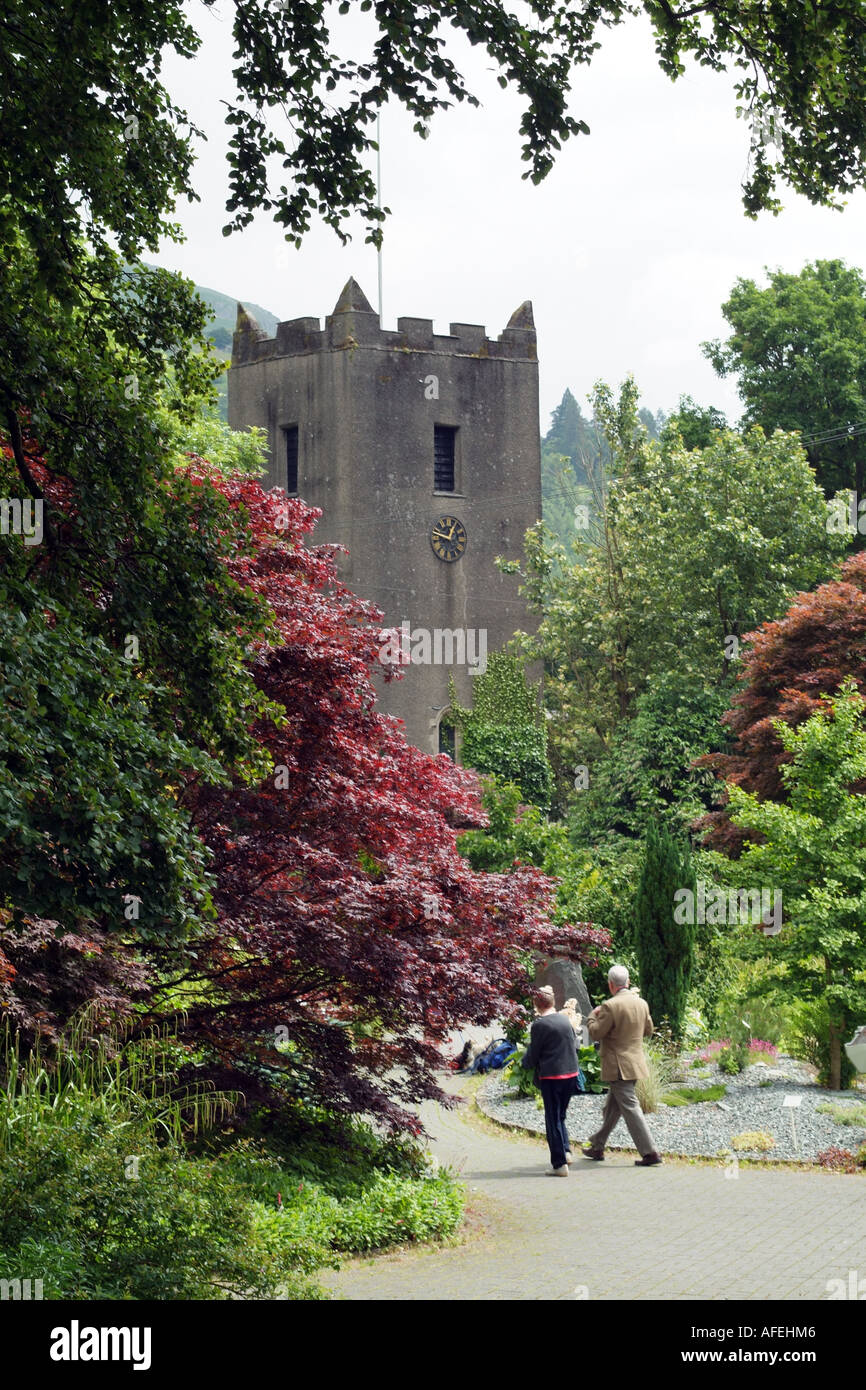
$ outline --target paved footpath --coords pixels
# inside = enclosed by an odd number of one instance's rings
[[[339,1297],[361,1300],[787,1299],[826,1299],[828,1280],[848,1281],[850,1269],[866,1277],[866,1179],[851,1175],[740,1168],[736,1178],[727,1177],[723,1164],[696,1166],[674,1160],[652,1169],[634,1168],[634,1154],[610,1153],[602,1164],[575,1157],[569,1179],[550,1178],[546,1145],[535,1140],[490,1132],[455,1112],[432,1107],[421,1112],[439,1162],[453,1167],[470,1189],[471,1205],[482,1214],[464,1244],[357,1260],[322,1279]],[[448,1089],[459,1090],[460,1078],[449,1078]]]

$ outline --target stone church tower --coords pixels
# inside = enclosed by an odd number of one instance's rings
[[[479,325],[452,323],[448,336],[434,334],[431,319],[399,318],[397,331],[385,331],[359,286],[350,279],[323,329],[316,317],[281,322],[270,339],[240,305],[229,374],[229,424],[236,430],[258,425],[268,431],[269,469],[264,486],[280,486],[324,512],[310,543],[339,542],[349,549],[339,568],[348,587],[383,610],[385,626],[401,630],[382,658],[398,663],[401,647],[411,659],[402,679],[379,686],[382,709],[404,720],[408,739],[427,753],[451,748],[448,731],[440,727],[453,674],[461,705],[472,705],[472,672],[485,669],[487,653],[501,648],[517,629],[532,630],[535,622],[517,593],[518,578],[498,573],[494,557],[521,558],[524,531],[541,517],[540,445],[536,337],[531,305],[524,302],[496,340]]]

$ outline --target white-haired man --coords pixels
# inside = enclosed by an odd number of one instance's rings
[[[636,1095],[636,1079],[649,1075],[643,1048],[643,1038],[653,1034],[653,1024],[646,1002],[629,989],[629,973],[625,966],[613,965],[607,974],[611,998],[593,1010],[587,1018],[587,1028],[593,1040],[602,1040],[602,1082],[609,1085],[601,1127],[589,1140],[582,1152],[586,1158],[602,1161],[606,1142],[619,1119],[623,1119],[641,1156],[636,1166],[652,1166],[663,1162],[655,1147]]]

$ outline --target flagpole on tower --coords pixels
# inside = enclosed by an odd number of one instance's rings
[[[380,212],[382,207],[381,190],[381,153],[380,130],[380,113],[377,113],[377,158],[376,162],[377,174],[377,207]],[[381,245],[377,248],[378,258],[378,304],[380,327],[383,319],[383,273],[382,250]],[[381,233],[381,221],[378,227]]]

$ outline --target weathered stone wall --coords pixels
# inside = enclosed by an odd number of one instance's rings
[[[522,305],[498,339],[489,339],[481,325],[452,324],[449,336],[435,335],[430,320],[400,318],[397,332],[386,332],[360,290],[351,280],[323,329],[311,318],[281,324],[272,340],[240,308],[229,377],[229,422],[236,430],[256,425],[267,429],[270,455],[268,485],[286,485],[283,428],[299,426],[299,496],[324,512],[313,541],[338,541],[349,548],[340,570],[350,588],[381,607],[388,627],[408,621],[412,629],[485,630],[488,652],[501,647],[518,628],[530,629],[533,621],[517,593],[517,579],[497,572],[494,557],[519,558],[525,529],[541,517],[540,459],[536,341],[530,305]],[[448,678],[453,672],[461,704],[472,704],[472,679],[466,665],[431,665],[407,667],[403,679],[382,687],[382,708],[404,720],[408,739],[427,751],[436,751],[441,709],[448,705]],[[435,424],[458,427],[456,493],[434,493],[433,458]],[[459,517],[469,537],[464,555],[450,564],[437,559],[430,544],[430,528],[443,513]]]

